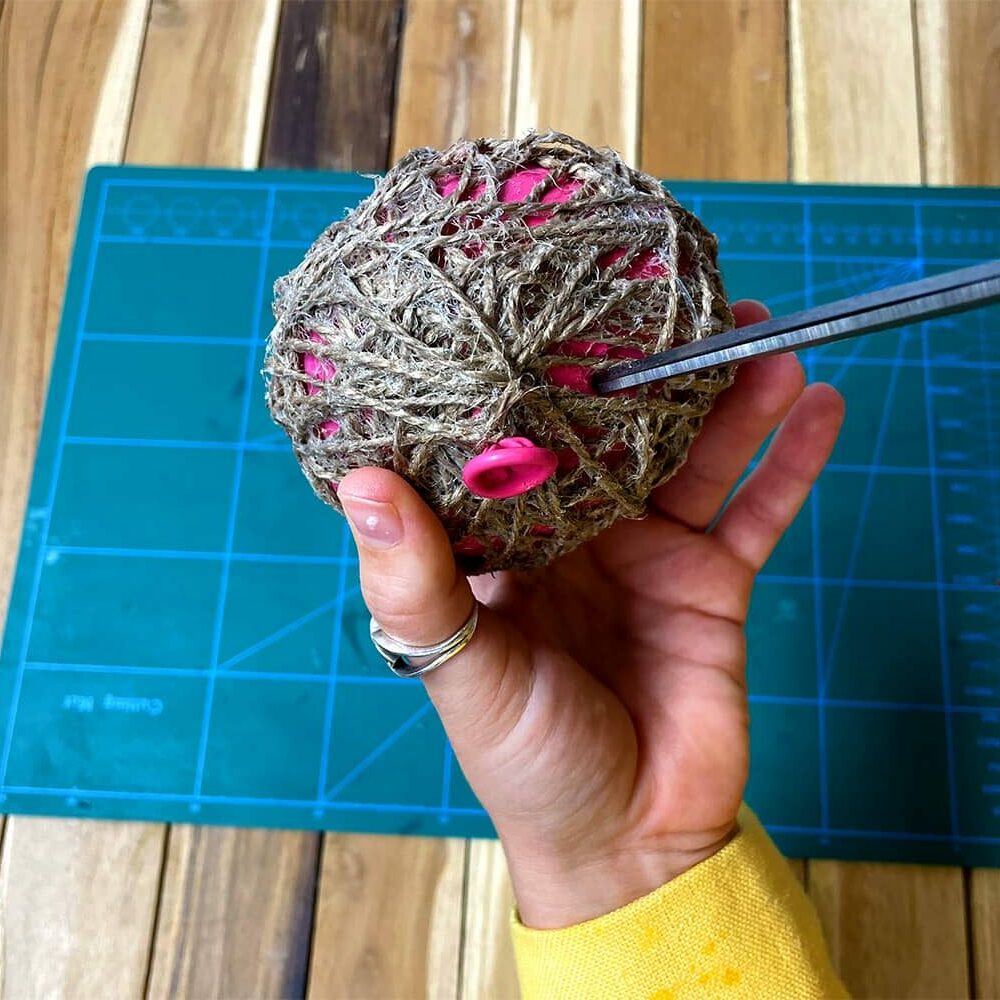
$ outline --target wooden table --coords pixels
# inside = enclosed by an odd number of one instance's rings
[[[411,146],[548,124],[618,149],[651,173],[672,177],[858,182],[1000,183],[1000,0],[548,0],[44,0],[0,0],[0,571],[0,606],[6,606],[62,293],[82,173],[94,161],[378,170]],[[502,856],[492,843],[13,818],[5,820],[0,865],[3,997],[309,996],[319,998],[505,998],[517,996],[506,926],[510,894]],[[1000,872],[818,862],[795,863],[822,917],[840,973],[857,995],[885,997],[1000,997]]]

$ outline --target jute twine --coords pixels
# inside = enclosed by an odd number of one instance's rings
[[[729,381],[728,371],[682,377],[625,394],[602,396],[553,383],[553,366],[580,365],[582,378],[632,357],[728,329],[733,325],[717,268],[715,238],[651,177],[628,167],[613,150],[598,151],[566,135],[551,132],[510,140],[461,141],[444,151],[414,149],[389,171],[371,196],[320,236],[297,268],[278,282],[266,367],[268,404],[275,420],[287,431],[302,468],[319,497],[340,510],[335,488],[347,471],[363,466],[389,467],[408,479],[442,518],[463,568],[471,572],[544,565],[594,536],[617,519],[643,517],[651,491],[677,471],[715,396]],[[559,455],[559,471],[542,485],[512,499],[482,499],[463,485],[462,467],[490,444],[520,436]],[[505,180],[528,169],[540,180],[522,201],[503,200]]]

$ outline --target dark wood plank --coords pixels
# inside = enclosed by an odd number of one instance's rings
[[[383,1000],[425,997],[435,1000],[456,1000],[461,950],[462,898],[465,864],[465,842],[455,839],[361,835],[326,835],[324,842],[308,988],[309,1000]]]
[[[147,997],[151,999],[185,997],[297,997],[305,993],[314,892],[318,860],[319,838],[311,833],[291,831],[174,827],[170,834]]]
[[[268,166],[315,169],[379,171],[387,166],[391,145],[391,134],[403,0],[286,0],[280,20],[275,68],[265,142],[265,161]]]
[[[641,128],[642,168],[660,177],[738,180],[784,180],[787,170],[788,149],[786,122],[787,80],[787,30],[785,5],[771,0],[719,0],[709,3],[686,0],[647,0],[644,17]],[[725,64],[712,71],[721,60]]]

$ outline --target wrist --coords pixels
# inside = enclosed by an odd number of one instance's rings
[[[526,927],[543,930],[567,927],[605,915],[649,894],[718,852],[737,834],[736,824],[706,842],[678,848],[618,850],[606,852],[589,859],[565,855],[551,856],[542,850],[519,848],[504,841],[519,917]]]

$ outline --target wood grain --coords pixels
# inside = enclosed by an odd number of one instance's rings
[[[529,127],[563,130],[592,145],[611,145],[632,163],[638,160],[638,117],[641,9],[639,0],[522,0],[516,79],[514,129],[519,132]]]
[[[304,995],[319,841],[313,833],[174,827],[170,833],[147,997],[152,998],[203,997],[288,997]]]
[[[464,875],[465,852],[462,841],[427,838],[330,835],[324,841],[308,996],[320,1000],[345,997],[391,999],[424,997],[443,1000],[457,995],[462,914],[460,902]]]
[[[933,184],[1000,184],[1000,88],[1000,3],[995,0],[917,0],[915,8],[927,181]]]
[[[310,997],[369,997],[454,996],[457,991],[464,873],[464,846],[459,842],[329,834],[324,838],[309,975]],[[264,157],[267,166],[379,171],[389,164],[401,6],[397,0],[337,0],[322,4],[305,4],[286,2],[281,20]]]
[[[962,876],[959,869],[814,861],[809,864],[809,892],[819,911],[833,959],[852,997],[952,998],[969,996]]]
[[[922,180],[913,31],[907,0],[879,0],[833,4],[790,0],[790,42],[793,174],[796,181],[910,183]],[[968,995],[965,912],[962,871],[955,869],[810,861],[807,882],[829,938],[833,955],[850,991],[859,996],[924,997],[960,997]]]
[[[790,46],[790,93],[792,132],[792,170],[795,180],[846,183],[919,183],[921,179],[916,80],[909,0],[844,0],[840,3],[789,0]]]
[[[175,826],[170,831],[155,935],[152,942],[148,992],[151,997],[276,997],[303,995],[320,838],[310,833]],[[238,4],[200,0],[166,3],[155,0],[144,50],[127,149],[129,162],[177,162],[198,165],[255,166],[259,159],[278,16],[278,0],[247,0]]]
[[[86,166],[95,159],[117,159],[122,152],[145,24],[146,2],[7,2],[0,11],[0,231],[0,342],[5,348],[0,354],[0,610],[6,607],[63,291],[80,188]],[[12,816],[4,826],[0,870],[0,928],[2,932],[2,992],[4,997],[138,995],[143,985],[161,861],[162,832],[158,826],[55,821]]]
[[[146,1],[58,3],[8,0],[0,14],[0,214],[0,342],[5,346],[0,355],[0,618],[6,608],[61,303],[80,188],[86,167],[95,156],[112,159],[120,156],[125,134],[124,109],[131,105],[142,38]]]
[[[0,925],[3,929],[3,998],[13,1000],[37,997],[82,998],[139,996],[142,992],[155,910],[163,844],[162,827],[150,824],[128,824],[12,817],[7,822],[0,872]]]
[[[385,168],[390,152],[402,0],[326,0],[322,3],[287,0],[282,11],[265,145],[267,163],[272,166],[340,170],[379,170]]]
[[[946,0],[918,0],[915,6],[921,92],[921,116],[925,146],[926,178],[932,184],[1000,184],[1000,52],[1000,4],[994,0],[969,0],[959,3]],[[974,870],[967,875],[968,912],[971,923],[971,964],[977,997],[1000,997],[1000,870]]]
[[[508,134],[510,127],[516,0],[408,0],[402,42],[392,156],[395,161],[410,149],[419,146],[443,147],[459,139]]]
[[[641,129],[641,167],[657,177],[741,180],[783,180],[787,172],[787,31],[785,5],[767,0],[715,0],[709,3],[686,0],[647,0],[644,12]],[[723,62],[718,71],[705,71]]]
[[[969,915],[971,923],[971,962],[974,979],[976,996],[986,998],[1000,998],[1000,870],[972,870],[968,883],[969,901]]]
[[[126,152],[128,162],[184,165],[253,167],[257,166],[278,17],[279,0],[242,0],[238,3],[212,0],[153,0]]]
[[[467,879],[467,901],[461,1000],[510,1000],[520,996],[510,930],[510,922],[514,898],[505,858],[498,841],[475,840],[470,843]]]

